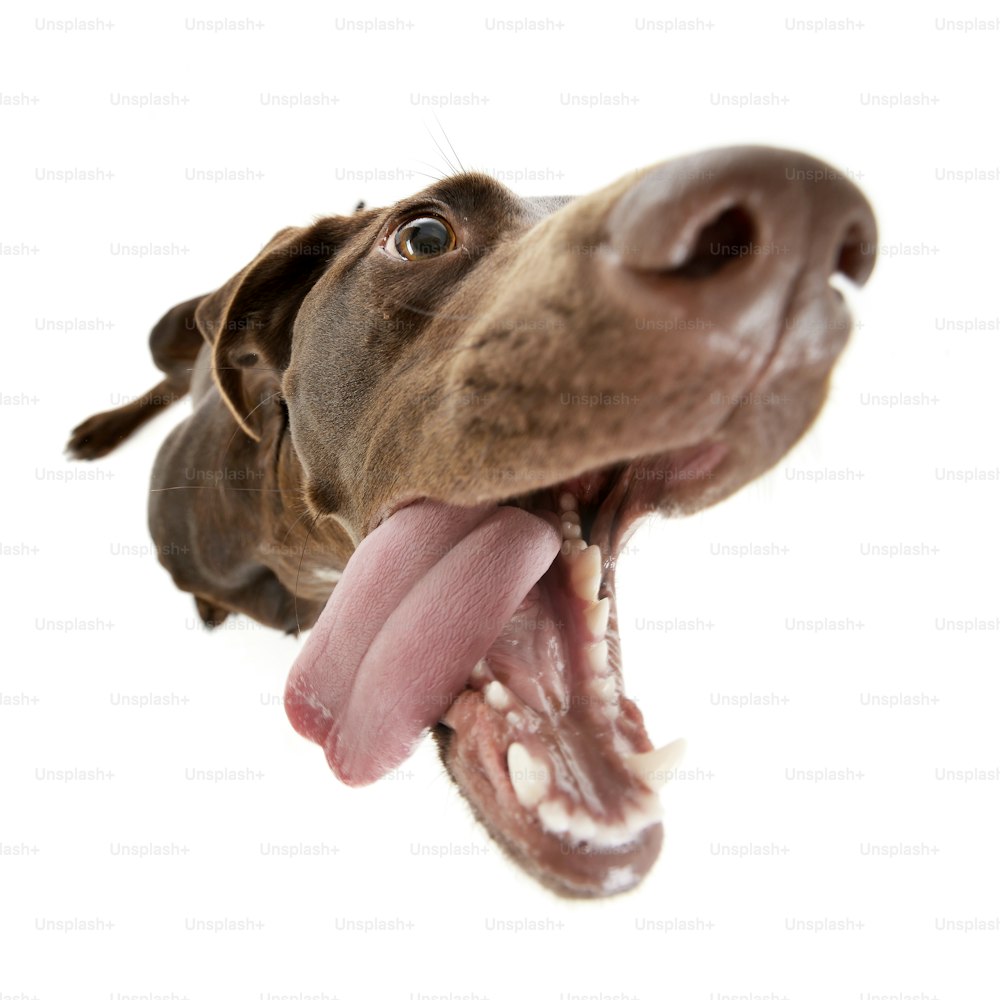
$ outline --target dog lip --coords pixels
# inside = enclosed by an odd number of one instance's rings
[[[429,496],[409,496],[405,499],[393,501],[380,507],[372,517],[364,533],[366,537],[387,520],[410,505],[429,499]]]

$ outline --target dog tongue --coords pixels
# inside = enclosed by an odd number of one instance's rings
[[[341,780],[352,785],[370,784],[410,756],[423,730],[438,721],[465,686],[471,672],[557,554],[561,539],[556,526],[520,508],[488,506],[464,509],[424,500],[401,509],[365,538],[353,554],[290,673],[285,692],[285,709],[295,730],[324,747],[328,763]]]

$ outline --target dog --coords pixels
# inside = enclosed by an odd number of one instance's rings
[[[657,790],[676,761],[677,745],[653,749],[637,706],[624,695],[614,582],[617,554],[645,514],[684,515],[718,502],[774,465],[814,422],[851,322],[833,274],[863,285],[875,264],[876,221],[861,191],[827,165],[801,153],[737,146],[652,165],[586,197],[521,198],[489,176],[464,171],[386,208],[365,208],[279,231],[252,261],[218,290],[178,304],[154,326],[149,346],[164,379],[144,397],[81,423],[67,449],[82,460],[104,456],[153,415],[190,391],[194,412],[165,439],[153,469],[148,522],[162,562],[210,628],[236,612],[291,634],[312,629],[289,675],[284,702],[294,728],[323,747],[330,767],[346,784],[366,785],[400,764],[431,728],[447,770],[495,840],[530,874],[565,896],[605,896],[637,886],[657,857],[663,836]]]

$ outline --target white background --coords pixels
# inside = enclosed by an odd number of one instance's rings
[[[373,16],[362,5],[51,6],[4,15],[0,59],[2,158],[4,626],[8,649],[0,682],[0,997],[75,998],[560,998],[982,998],[999,996],[996,500],[997,26],[953,31],[938,19],[988,16],[986,4],[920,5],[904,16],[860,8],[710,3],[680,7],[620,2],[589,15],[579,7],[377,7],[394,30],[351,31],[342,21]],[[522,194],[585,193],[653,161],[711,146],[758,142],[804,149],[854,176],[876,207],[884,247],[870,288],[852,297],[859,323],[819,425],[776,471],[714,510],[637,534],[618,574],[627,688],[643,708],[653,740],[690,739],[682,774],[666,792],[667,844],[641,889],[606,902],[564,902],[524,877],[488,843],[426,745],[393,779],[364,790],[344,789],[286,722],[279,698],[297,643],[239,619],[208,635],[149,550],[144,511],[154,451],[184,405],[95,466],[66,463],[61,450],[73,424],[156,383],[144,338],[165,307],[223,283],[280,227],[409,195],[447,168],[435,144],[444,128],[465,165],[497,174]],[[792,31],[791,18],[853,18],[853,28]],[[296,109],[261,101],[264,95],[328,95],[328,102]],[[117,95],[176,95],[174,106],[140,108],[113,102]],[[643,619],[711,622],[699,631],[638,629]],[[664,17],[701,20],[693,29],[640,30],[636,22]],[[779,554],[726,558],[717,545],[776,546]],[[174,245],[167,256],[122,257],[120,244]],[[529,16],[550,21],[542,30],[499,30],[493,21]],[[245,781],[188,780],[192,769],[244,771]],[[103,19],[104,27],[63,31],[44,24],[58,18]],[[245,171],[250,179],[219,183],[188,178],[208,170]],[[853,624],[850,630],[790,630],[790,619]],[[244,19],[243,28],[192,30],[192,19]],[[429,108],[414,95],[453,95],[474,103]],[[566,95],[593,95],[626,103],[569,108]],[[104,172],[101,180],[46,180],[56,170]],[[916,106],[886,106],[867,97],[924,96]],[[916,554],[878,557],[868,546],[911,546]],[[244,930],[206,931],[197,921],[246,922]],[[268,845],[321,851],[298,859],[271,853]],[[870,695],[912,698],[914,705],[873,704]],[[52,770],[91,772],[64,782],[46,777]],[[961,182],[945,171],[993,171]],[[742,694],[771,704],[720,704]],[[169,704],[134,708],[142,694]],[[130,856],[144,844],[167,855]]]

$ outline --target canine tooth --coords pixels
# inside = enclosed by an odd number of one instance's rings
[[[510,706],[511,702],[510,693],[501,682],[493,680],[488,683],[484,689],[484,699],[488,705],[498,711],[504,711]]]
[[[598,676],[602,676],[608,674],[608,644],[605,638],[585,648],[585,655],[588,666],[592,672]]]
[[[600,547],[596,545],[589,545],[584,549],[579,557],[573,562],[570,573],[573,588],[577,595],[585,600],[596,601],[600,584],[602,569],[602,559]]]
[[[542,826],[549,832],[558,834],[566,832],[569,828],[570,822],[570,817],[563,803],[557,800],[542,802],[538,808],[538,816]]]
[[[551,776],[545,761],[534,758],[522,744],[514,742],[510,745],[507,752],[507,762],[511,783],[518,800],[523,807],[530,808],[538,805],[547,793],[550,786]]]
[[[567,491],[562,493],[559,498],[559,506],[561,511],[574,511],[578,509],[578,505],[576,497],[571,493]]]
[[[562,544],[561,551],[563,556],[573,559],[577,558],[581,552],[585,551],[587,544],[582,538],[577,539],[565,539]]]
[[[609,617],[610,603],[608,596],[588,606],[584,613],[585,623],[592,637],[597,641],[605,637]]]
[[[485,681],[489,676],[489,671],[485,660],[479,660],[476,664],[471,673],[471,678],[478,681]]]
[[[582,535],[582,528],[580,524],[575,524],[571,521],[563,520],[561,527],[563,539],[579,539]]]
[[[625,758],[625,763],[634,774],[646,783],[648,787],[654,791],[660,791],[670,779],[672,770],[679,764],[686,748],[686,740],[679,739],[652,751],[636,754]]]
[[[509,724],[514,727],[520,726],[523,720],[523,719],[520,713],[513,711],[506,712],[506,719]]]

